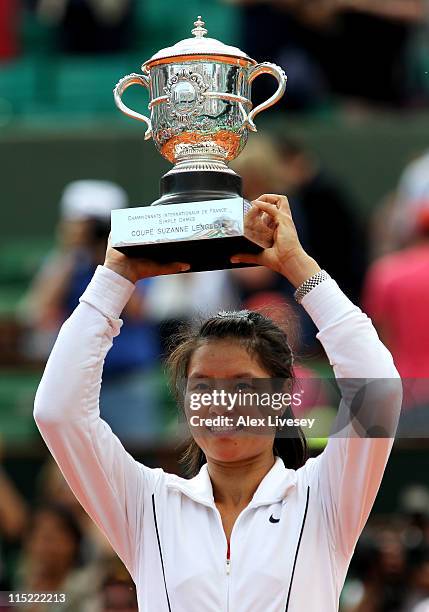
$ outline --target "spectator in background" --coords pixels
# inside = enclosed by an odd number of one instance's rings
[[[80,555],[82,562],[90,564],[94,562],[104,562],[116,556],[108,541],[93,521],[88,516],[79,503],[63,476],[56,463],[50,458],[43,466],[39,474],[37,485],[37,498],[41,504],[50,504],[59,505],[65,508],[72,514],[80,529],[82,534],[80,549]]]
[[[256,267],[231,270],[231,273],[240,308],[253,308],[257,305],[258,309],[280,304],[282,310],[288,310],[288,318],[294,320],[294,330],[291,335],[296,341],[295,350],[299,352],[315,349],[315,329],[311,320],[305,312],[297,308],[293,295],[292,288],[285,278],[268,269]],[[258,134],[252,137],[247,144],[244,150],[230,166],[243,178],[243,196],[250,201],[265,193],[290,193],[284,190],[284,175],[280,155],[272,139]],[[290,197],[289,202],[294,220],[304,247],[308,249],[307,229],[302,209],[296,198]]]
[[[0,3],[0,62],[9,60],[17,56],[19,52],[18,30],[19,26],[19,0],[2,0]]]
[[[237,307],[237,298],[234,285],[228,272],[220,270],[195,273],[191,273],[168,276],[159,276],[151,279],[146,296],[147,317],[158,326],[161,344],[161,351],[163,356],[167,354],[171,348],[170,341],[182,323],[189,320],[194,316],[199,316],[225,309],[230,310]]]
[[[407,584],[409,591],[405,599],[405,604],[401,612],[418,612],[419,609],[427,612],[429,603],[429,547],[427,544],[415,548],[409,551],[409,560],[408,558],[409,574]]]
[[[410,612],[403,608],[406,592],[407,556],[398,532],[389,527],[373,530],[368,526],[358,542],[355,554],[342,596],[342,602],[341,611],[346,612]]]
[[[22,307],[27,323],[31,326],[33,333],[27,350],[36,358],[45,359],[51,349],[60,325],[77,304],[80,288],[84,286],[87,277],[102,260],[102,252],[107,242],[110,224],[110,213],[112,209],[121,208],[127,205],[127,196],[123,189],[115,184],[104,181],[93,181],[85,180],[72,182],[65,188],[60,201],[60,218],[56,230],[56,244],[53,251],[47,257],[41,269],[36,276],[24,301]]]
[[[429,600],[429,540],[425,539],[424,532],[428,524],[428,488],[421,484],[414,484],[406,488],[401,495],[400,512],[387,516],[372,517],[367,525],[357,545],[355,555],[352,561],[341,599],[341,612],[428,612],[427,607]]]
[[[352,199],[336,178],[325,171],[317,157],[296,140],[281,138],[277,141],[281,163],[283,186],[283,193],[287,193],[299,206],[300,213],[305,223],[305,244],[309,253],[321,263],[320,265],[336,278],[339,285],[352,301],[359,302],[364,273],[366,266],[366,241],[364,232],[360,221],[354,213]],[[337,257],[337,247],[341,248],[342,258]]]
[[[384,197],[373,213],[371,224],[371,237],[370,252],[372,261],[384,255],[401,249],[409,245],[415,233],[415,227],[419,214],[419,210],[425,202],[425,193],[427,189],[429,166],[429,150],[412,157],[402,173],[397,186]]]
[[[303,2],[299,0],[227,0],[243,5],[243,46],[251,57],[273,61],[285,67],[289,76],[287,108],[302,110],[317,107],[329,101],[330,94],[339,94],[359,103],[395,106],[401,106],[409,102],[409,93],[407,89],[407,54],[409,41],[416,25],[425,17],[425,0],[320,0],[314,2]],[[268,97],[269,85],[257,82],[255,102]],[[365,32],[365,44],[362,46],[362,32]]]
[[[92,571],[87,567],[81,571],[79,557],[80,543],[82,534],[72,514],[65,508],[60,505],[51,504],[39,507],[33,514],[24,542],[21,562],[16,574],[14,589],[25,593],[50,592],[66,593],[65,602],[42,604],[24,604],[20,610],[28,612],[76,612],[84,602],[92,596],[98,585],[94,577],[99,575],[94,567]]]
[[[28,509],[26,503],[10,478],[1,465],[1,459],[2,451],[0,438],[0,591],[10,588],[9,580],[10,578],[8,571],[6,560],[7,555],[3,551],[5,542],[10,545],[20,541],[25,528],[28,515]]]
[[[429,196],[429,150],[415,157],[405,168],[400,178],[392,212],[391,229],[393,236],[393,250],[407,246],[412,243],[419,231],[418,226],[420,222],[424,222],[424,218],[427,212]]]
[[[235,160],[231,163],[231,167],[243,178],[243,194],[246,199],[251,201],[257,198],[264,193],[274,193],[283,186],[282,175],[282,170],[278,153],[271,138],[265,135],[255,134],[250,138],[245,148]]]
[[[78,304],[79,299],[98,265],[102,264],[110,227],[110,212],[114,209],[125,207],[128,201],[125,191],[116,184],[106,181],[80,180],[69,184],[64,190],[61,201],[61,218],[57,232],[57,246],[47,259],[30,288],[23,305],[24,318],[32,332],[32,341],[27,349],[34,357],[45,358],[51,347],[61,325]],[[158,383],[151,375],[159,360],[159,339],[156,327],[145,318],[145,293],[150,280],[139,283],[123,314],[124,325],[121,333],[106,359],[101,396],[101,411],[105,419],[125,442],[143,441],[161,435],[164,425],[162,412],[157,405],[159,392]],[[118,406],[124,407],[119,414]]]
[[[231,167],[241,176],[243,183],[243,196],[250,202],[265,193],[280,193],[283,186],[282,171],[279,155],[271,139],[267,136],[258,135],[251,137],[244,150],[237,159],[232,162]],[[235,269],[232,272],[240,306],[245,307],[248,300],[261,291],[272,293],[285,297],[291,295],[289,284],[284,278],[270,270],[259,267]],[[292,200],[290,204],[294,220],[300,234],[302,243],[306,247],[305,236],[305,230],[302,226],[300,211]],[[290,305],[293,306],[293,299]]]
[[[372,214],[369,225],[368,254],[369,261],[375,260],[397,249],[398,247],[398,237],[392,225],[392,220],[395,214],[396,204],[396,193],[393,191],[384,195]]]
[[[57,512],[65,521],[75,535],[77,546],[74,557],[79,562],[77,568],[72,570],[65,580],[66,588],[70,590],[70,601],[66,602],[66,608],[59,607],[58,611],[83,612],[106,612],[111,609],[120,612],[137,612],[135,587],[129,574],[112,549],[109,542],[82,508],[53,460],[49,459],[40,472],[37,494],[42,512]],[[47,549],[43,549],[40,561],[45,573],[50,573],[50,561],[64,568],[64,563],[55,558],[49,543]],[[37,559],[39,554],[38,546],[44,547],[42,535],[30,536],[32,551]],[[17,577],[25,575],[25,568],[32,567],[31,572],[37,574],[39,566],[28,560],[22,562]],[[54,527],[53,536],[57,554],[56,531]],[[46,526],[46,515],[42,522]],[[56,612],[55,607],[48,610]],[[61,539],[59,549],[63,547]]]
[[[338,31],[336,43],[336,61],[327,66],[331,86],[334,92],[361,106],[370,105],[389,107],[403,107],[412,103],[414,95],[410,88],[410,78],[409,45],[419,23],[424,17],[426,0],[343,0],[339,3],[340,11],[338,17]],[[364,31],[365,44],[362,44],[362,35]]]
[[[38,11],[41,18],[46,21],[58,25],[58,43],[62,51],[72,54],[89,54],[112,53],[126,50],[130,48],[133,19],[133,0],[38,0]]]
[[[389,347],[401,376],[405,380],[404,389],[404,406],[423,404],[429,401],[429,328],[428,324],[429,298],[429,153],[409,164],[401,178],[396,200],[393,221],[396,228],[397,243],[404,247],[394,252],[386,255],[375,261],[368,270],[364,292],[364,309],[373,320],[385,344]],[[415,413],[411,416],[418,431],[422,437],[429,434],[429,423],[423,407],[422,421],[418,421]]]
[[[326,13],[323,2],[312,2],[309,10],[303,8],[307,3],[297,0],[278,1],[228,0],[243,5],[242,33],[243,47],[250,56],[260,61],[272,61],[285,68],[288,78],[287,95],[284,106],[284,110],[310,110],[325,104],[329,98],[329,83],[323,66],[333,54],[332,43],[329,33],[331,26],[331,11]],[[268,80],[258,79],[252,86],[252,101],[257,105],[272,94],[272,85]]]
[[[138,608],[135,585],[131,577],[123,564],[116,558],[103,565],[103,578],[98,592],[95,598],[87,603],[80,612],[138,612]]]
[[[404,531],[401,535],[408,551],[407,558],[408,574],[404,609],[400,612],[429,612],[429,488],[423,484],[415,483],[409,485],[401,492],[399,508],[405,521]]]
[[[422,484],[409,484],[401,493],[399,509],[406,521],[406,527],[404,539],[409,547],[429,547],[429,488]]]

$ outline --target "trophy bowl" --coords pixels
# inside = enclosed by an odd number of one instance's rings
[[[259,64],[238,48],[226,45],[216,39],[206,38],[207,30],[200,16],[194,24],[193,36],[158,52],[142,64],[142,74],[129,74],[120,80],[114,90],[115,103],[123,113],[146,124],[145,139],[153,138],[155,145],[162,156],[174,165],[161,179],[161,197],[151,205],[181,206],[180,215],[178,209],[163,209],[152,228],[151,217],[142,213],[139,233],[132,234],[131,222],[126,223],[126,211],[116,211],[112,217],[112,245],[131,256],[153,258],[159,261],[190,261],[193,270],[233,267],[229,260],[230,255],[240,251],[256,252],[268,246],[266,232],[246,226],[245,217],[251,205],[242,198],[242,180],[228,165],[244,148],[250,131],[256,131],[254,120],[257,114],[273,105],[283,96],[286,85],[286,75],[280,67],[267,62]],[[149,102],[150,118],[127,107],[121,98],[127,88],[135,83],[149,89]],[[260,74],[270,74],[278,80],[277,92],[254,109],[251,100],[251,84]],[[196,202],[205,203],[199,214],[187,215],[182,206],[189,203],[194,214]],[[179,233],[173,231],[168,235],[158,229],[168,225],[167,215]],[[187,231],[180,230],[181,219],[187,218]],[[216,247],[217,256],[212,254],[215,243],[207,241],[220,240]],[[215,201],[223,204],[215,207]]]

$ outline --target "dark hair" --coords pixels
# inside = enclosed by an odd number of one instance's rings
[[[166,362],[176,399],[183,408],[186,389],[186,380],[190,361],[195,350],[208,341],[224,339],[230,339],[239,342],[251,355],[255,356],[264,369],[274,378],[283,380],[287,379],[292,383],[294,379],[293,364],[293,355],[285,332],[270,319],[258,312],[244,310],[228,312],[223,311],[199,324],[191,323],[173,338],[174,347]],[[274,453],[282,458],[287,468],[297,469],[305,463],[307,456],[307,447],[305,437],[301,428],[296,427],[294,437],[275,437],[273,449]],[[185,464],[190,475],[195,475],[206,461],[205,454],[192,438],[180,459]],[[293,417],[292,411],[288,406],[286,414]]]

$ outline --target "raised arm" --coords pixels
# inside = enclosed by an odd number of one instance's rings
[[[80,300],[80,304],[62,327],[48,362],[36,395],[34,410],[34,417],[44,440],[72,490],[86,511],[104,533],[134,578],[135,570],[134,550],[142,505],[144,487],[154,487],[161,471],[149,469],[134,460],[99,415],[99,398],[104,360],[115,336],[119,334],[122,321],[118,318],[134,289],[133,281],[141,277],[178,271],[178,264],[163,266],[127,263],[122,255],[109,248],[105,266],[100,266]]]
[[[337,431],[338,435],[331,437],[324,452],[316,459],[310,460],[305,466],[312,484],[313,493],[319,500],[332,544],[341,554],[341,558],[347,563],[375,499],[392,445],[402,401],[402,385],[390,353],[380,341],[370,319],[344,295],[334,280],[328,278],[304,296],[302,303],[319,329],[318,337],[325,349],[342,392]],[[319,266],[303,249],[298,238],[287,199],[283,196],[266,194],[253,203],[263,213],[268,214],[276,225],[273,247],[257,255],[238,254],[233,260],[264,265],[284,275],[296,288],[320,270]],[[349,417],[350,407],[356,416],[352,422]],[[372,437],[364,433],[372,428]],[[374,437],[376,431],[380,437]]]
[[[329,279],[312,289],[301,302],[319,329],[317,336],[321,342],[332,366],[342,395],[336,426],[323,453],[309,465],[309,471],[319,498],[333,544],[345,563],[349,560],[375,500],[392,446],[401,407],[402,395],[402,385],[391,355],[379,339],[370,319],[344,295],[334,280]]]

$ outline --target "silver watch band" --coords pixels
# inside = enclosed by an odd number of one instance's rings
[[[301,304],[303,297],[315,287],[325,280],[330,279],[330,275],[324,270],[321,270],[315,274],[305,281],[298,287],[294,293],[294,297],[297,302]]]

